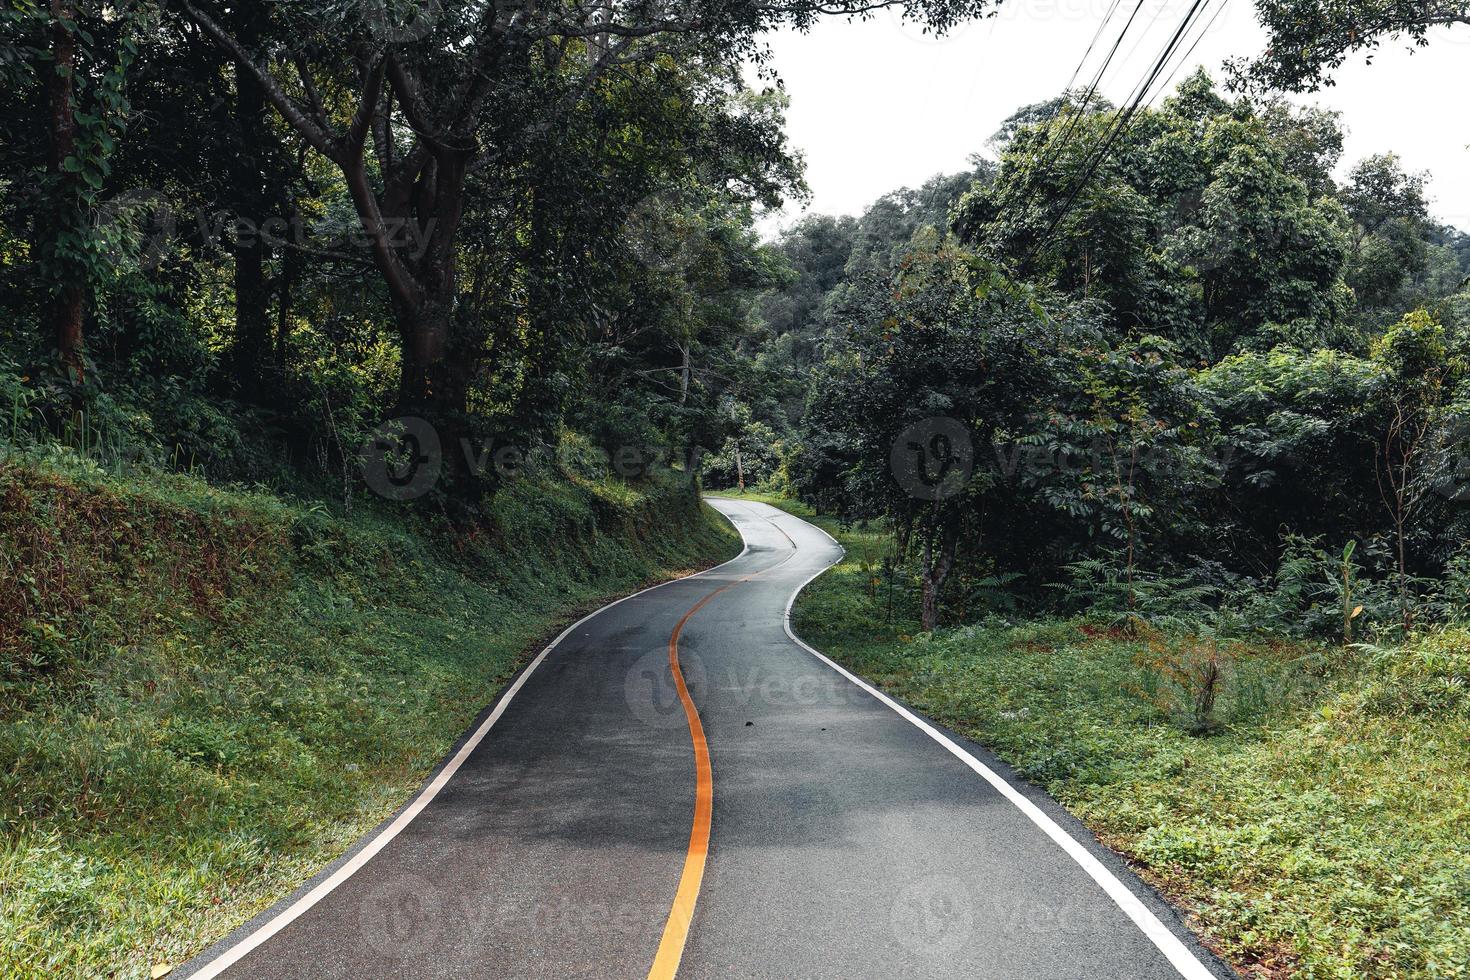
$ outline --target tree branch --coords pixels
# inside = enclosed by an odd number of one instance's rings
[[[239,41],[208,15],[186,0],[175,0],[184,14],[218,45],[254,76],[269,100],[289,125],[295,129],[316,149],[329,159],[337,160],[339,149],[335,136],[310,117],[287,95],[274,75],[255,62]]]

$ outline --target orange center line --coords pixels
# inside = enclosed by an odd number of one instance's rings
[[[676,974],[685,947],[703,876],[709,849],[712,818],[713,784],[709,750],[697,709],[688,690],[679,664],[678,641],[684,627],[692,616],[714,598],[739,582],[725,586],[707,595],[688,611],[672,631],[668,646],[670,664],[676,688],[684,709],[693,744],[696,774],[696,789],[693,822],[684,867],[656,956],[648,976],[650,980],[671,980]]]
[[[697,708],[690,694],[680,667],[678,643],[684,627],[695,614],[717,596],[736,585],[741,584],[782,565],[796,554],[796,545],[792,541],[793,553],[777,564],[730,583],[704,596],[676,624],[668,644],[669,661],[674,682],[686,716],[694,751],[696,775],[696,790],[693,823],[683,870],[655,959],[648,975],[648,980],[674,980],[685,948],[700,890],[710,846],[713,796],[712,770],[708,746]]]

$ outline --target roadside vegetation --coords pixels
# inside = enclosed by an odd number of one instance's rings
[[[969,170],[889,193],[858,217],[806,216],[777,243],[797,276],[760,300],[771,334],[761,356],[784,371],[773,395],[743,404],[748,423],[707,466],[711,484],[767,492],[781,505],[815,509],[849,549],[842,567],[812,585],[795,609],[803,637],[940,721],[988,746],[1070,808],[1192,914],[1201,933],[1244,972],[1263,976],[1440,978],[1470,976],[1470,644],[1470,236],[1435,219],[1426,180],[1391,153],[1343,161],[1343,118],[1199,70],[1120,127],[1120,113],[1083,90],[1017,110]],[[1261,4],[1293,36],[1303,31],[1299,3]],[[1255,66],[1278,80],[1302,64]]]
[[[1046,789],[1181,907],[1207,942],[1246,976],[1449,978],[1470,974],[1470,695],[1470,626],[1442,627],[1385,648],[1287,640],[1250,631],[1224,635],[1206,623],[1157,625],[1095,609],[1090,615],[1030,617],[992,610],[968,624],[922,633],[920,589],[912,566],[891,580],[882,569],[894,539],[879,525],[844,525],[791,501],[759,497],[821,524],[848,549],[844,562],[806,588],[794,607],[793,625],[803,639],[942,724],[992,749],[1023,776]]]
[[[0,976],[145,974],[181,958],[287,891],[398,804],[546,632],[580,605],[734,552],[729,531],[698,508],[696,486],[760,488],[840,519],[850,555],[798,608],[809,637],[938,717],[995,747],[1147,868],[1235,961],[1266,974],[1453,977],[1467,974],[1466,736],[1470,602],[1470,236],[1436,218],[1426,179],[1389,151],[1344,161],[1344,119],[1281,93],[1323,85],[1345,57],[1396,38],[1417,44],[1470,21],[1465,0],[1361,12],[1356,4],[1256,0],[1269,51],[1115,107],[1086,87],[1016,110],[965,170],[884,195],[860,216],[809,215],[762,242],[759,217],[808,194],[765,36],[891,6],[915,27],[938,33],[996,11],[988,0],[550,4],[523,15],[481,3],[10,0],[0,7],[0,616]]]
[[[769,5],[735,25],[671,22],[608,45],[608,10],[562,6],[531,19],[487,16],[484,4],[315,2],[260,4],[8,0],[0,6],[0,529],[0,977],[141,976],[182,959],[293,888],[402,802],[537,643],[581,607],[736,553],[734,535],[696,503],[699,446],[719,443],[735,424],[725,402],[758,374],[742,347],[755,332],[754,298],[785,273],[753,231],[754,209],[802,191],[798,160],[785,144],[780,93],[747,91],[738,68],[755,32],[812,13]]]
[[[289,892],[401,805],[536,647],[576,612],[648,582],[724,560],[739,550],[734,533],[673,478],[634,487],[604,474],[545,473],[508,483],[475,529],[461,534],[382,510],[354,514],[257,492],[216,489],[187,475],[116,476],[73,456],[53,453],[48,460],[21,453],[0,460],[0,744],[0,976],[149,976],[156,965],[179,963]]]

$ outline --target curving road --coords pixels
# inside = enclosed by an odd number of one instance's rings
[[[1205,978],[1231,975],[1193,940],[1172,911],[1046,796],[1017,782],[983,750],[940,730],[854,679],[789,634],[788,605],[801,586],[841,557],[839,547],[819,529],[764,504],[713,498],[747,541],[744,554],[724,566],[632,596],[573,626],[521,674],[409,806],[301,890],[177,971],[198,978],[548,977],[955,978]]]

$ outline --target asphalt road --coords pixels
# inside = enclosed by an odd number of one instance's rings
[[[963,977],[1002,980],[1230,976],[1180,925],[1173,911],[1041,792],[1018,783],[981,749],[938,729],[850,678],[788,633],[787,604],[802,585],[838,559],[841,550],[822,531],[765,504],[715,499],[748,543],[735,561],[613,604],[575,626],[527,668],[408,807],[298,892],[176,972],[179,976],[247,978],[402,977],[682,977],[817,978]]]

